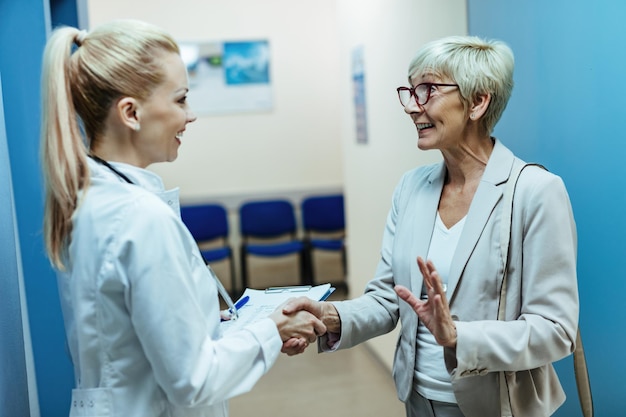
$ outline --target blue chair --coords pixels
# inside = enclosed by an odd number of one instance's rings
[[[300,282],[304,284],[309,282],[306,275],[307,268],[303,242],[297,238],[297,229],[294,208],[291,202],[284,200],[260,200],[247,202],[241,205],[239,212],[240,216],[240,225],[241,243],[240,254],[242,286],[248,288],[249,276],[248,257],[251,255],[266,258],[276,258],[296,254],[299,259]]]
[[[231,294],[236,294],[238,290],[235,272],[235,267],[232,248],[229,242],[229,227],[226,209],[222,205],[216,204],[200,204],[200,205],[181,206],[181,217],[183,222],[187,227],[198,244],[201,247],[200,251],[206,263],[209,264],[225,260],[229,261],[231,280]],[[207,249],[203,249],[204,244],[210,244]]]
[[[338,252],[341,254],[341,259],[344,276],[345,277],[347,273],[346,251],[345,240],[345,226],[344,197],[340,194],[335,195],[315,196],[311,196],[304,199],[301,204],[301,211],[304,234],[304,240],[307,256],[307,265],[309,269],[307,273],[310,278],[311,282],[315,281],[315,275],[313,257],[315,250]]]

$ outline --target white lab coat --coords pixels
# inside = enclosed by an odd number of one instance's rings
[[[282,343],[274,321],[265,319],[248,328],[222,336],[219,325],[219,302],[215,283],[208,272],[191,234],[180,220],[178,190],[165,191],[161,179],[152,172],[124,164],[112,164],[135,184],[128,184],[107,168],[90,160],[91,185],[81,199],[73,218],[73,229],[66,262],[67,270],[58,274],[58,282],[69,348],[74,366],[77,389],[73,390],[70,416],[127,417],[208,417],[228,415],[227,399],[248,391],[277,359]]]

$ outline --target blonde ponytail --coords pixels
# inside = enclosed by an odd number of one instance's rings
[[[77,205],[79,192],[89,184],[89,174],[86,160],[87,154],[84,140],[71,96],[70,81],[68,70],[72,47],[81,32],[73,28],[63,28],[55,30],[44,50],[42,77],[42,132],[41,145],[46,192],[44,218],[44,233],[47,252],[53,265],[60,269],[64,269],[63,252],[72,228],[71,217]]]

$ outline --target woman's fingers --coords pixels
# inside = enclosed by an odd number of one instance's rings
[[[429,293],[429,299],[433,290],[435,294],[439,294],[445,296],[445,291],[442,283],[438,273],[432,261],[424,261],[422,257],[418,257],[417,260],[420,270],[423,276],[425,285]]]
[[[406,302],[415,310],[419,307],[422,303],[409,289],[401,285],[395,285],[394,289],[398,296]]]

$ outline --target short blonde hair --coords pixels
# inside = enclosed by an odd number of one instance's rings
[[[112,105],[123,95],[145,100],[164,80],[165,75],[162,58],[165,53],[179,53],[179,47],[171,36],[158,27],[140,21],[130,20],[119,20],[101,26],[89,33],[68,27],[56,28],[44,49],[42,76],[42,122],[41,149],[46,187],[46,197],[44,217],[44,233],[48,255],[55,266],[63,270],[63,254],[68,244],[72,228],[71,217],[78,204],[78,194],[89,186],[89,172],[87,162],[87,148],[92,141],[104,132],[106,120]]]
[[[487,132],[491,133],[499,120],[509,100],[513,87],[514,56],[512,50],[503,42],[495,40],[486,40],[472,36],[452,36],[430,42],[423,46],[417,53],[409,65],[409,80],[418,74],[431,73],[440,78],[448,78],[453,82],[459,85],[459,90],[466,109],[472,104],[474,98],[481,94],[489,93],[492,98],[485,114],[482,119],[483,125]]]

